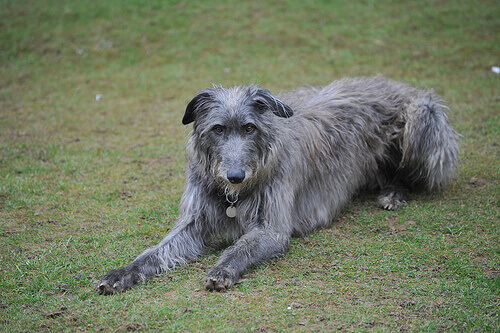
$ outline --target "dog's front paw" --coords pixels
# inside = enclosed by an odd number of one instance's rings
[[[128,267],[124,268],[110,271],[107,275],[103,276],[97,283],[97,290],[99,294],[110,295],[119,292],[123,292],[131,287],[136,284],[144,281],[144,277],[140,273],[135,270]]]
[[[211,290],[222,291],[229,289],[234,286],[234,285],[238,280],[236,273],[233,269],[221,267],[216,267],[211,270],[206,276],[204,281],[204,285],[207,290]]]

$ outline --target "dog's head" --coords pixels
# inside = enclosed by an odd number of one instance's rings
[[[252,86],[239,86],[230,88],[220,87],[209,88],[203,91],[193,98],[187,107],[182,121],[185,125],[193,123],[193,131],[187,151],[194,157],[191,163],[198,163],[228,190],[236,192],[251,182],[266,163],[274,141],[276,142],[277,120],[288,118],[293,115],[293,110],[267,90]]]

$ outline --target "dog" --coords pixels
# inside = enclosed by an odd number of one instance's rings
[[[361,189],[380,190],[379,204],[385,209],[394,210],[406,203],[412,190],[441,190],[449,183],[457,167],[460,135],[450,126],[443,101],[431,92],[378,76],[370,78],[341,79],[323,87],[305,87],[277,96],[255,85],[227,87],[216,86],[203,90],[188,103],[182,121],[183,125],[194,124],[187,145],[187,164],[185,190],[181,200],[178,220],[172,231],[156,246],[145,251],[126,267],[111,271],[98,281],[97,290],[102,294],[121,292],[150,277],[164,273],[175,266],[201,255],[220,242],[231,242],[204,280],[205,289],[220,291],[233,287],[250,267],[286,253],[292,237],[303,236],[318,228],[329,226],[346,203]]]

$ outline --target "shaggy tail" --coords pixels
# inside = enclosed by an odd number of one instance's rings
[[[449,183],[458,165],[459,143],[460,135],[449,125],[449,121],[445,112],[448,108],[442,104],[442,100],[435,98],[429,94],[413,101],[408,107],[405,113],[406,121],[403,135],[401,168],[406,176],[406,180],[416,187],[422,187],[429,190],[440,190]]]

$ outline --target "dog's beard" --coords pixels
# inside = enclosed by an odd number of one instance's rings
[[[247,183],[248,183],[246,180],[241,183],[237,184],[234,184],[229,181],[226,177],[220,177],[220,176],[216,178],[219,185],[222,190],[223,190],[224,194],[228,195],[231,197],[236,197],[247,187]]]

